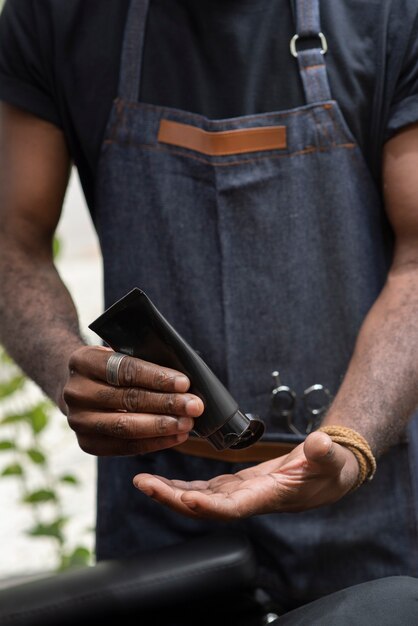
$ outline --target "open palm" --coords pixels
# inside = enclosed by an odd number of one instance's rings
[[[350,490],[358,475],[358,463],[352,452],[336,443],[325,433],[311,433],[305,441],[288,454],[240,471],[234,474],[221,475],[206,481],[198,480],[184,481],[148,474],[138,474],[134,479],[134,485],[148,496],[176,511],[187,516],[227,520],[274,512],[293,512],[315,508],[338,500]]]

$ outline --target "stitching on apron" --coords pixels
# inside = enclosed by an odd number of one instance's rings
[[[321,132],[319,131],[319,127],[317,122],[316,109],[310,109],[309,112],[309,117],[310,115],[312,125],[315,129],[315,134],[316,142],[318,146],[318,150],[324,148],[321,141]]]
[[[322,121],[319,117],[315,115],[315,112],[313,112],[314,121],[318,130],[318,138],[321,139],[321,134],[327,141],[324,146],[321,141],[321,147],[333,147],[338,146],[338,135],[336,132],[336,128],[334,127],[332,136],[331,137],[326,123]],[[327,121],[329,120],[334,126],[333,122],[333,118],[327,115]]]
[[[318,70],[313,72],[307,75],[308,82],[312,83],[314,88],[316,91],[316,93],[320,94],[322,90],[321,87],[321,81]]]
[[[118,129],[124,125],[124,110],[123,103],[119,100],[115,101],[116,114],[113,125],[111,131],[111,140],[117,140]]]
[[[349,138],[345,129],[339,122],[336,118],[334,109],[330,109],[329,112],[330,117],[334,127],[334,133],[336,137],[341,137],[341,138],[346,140]],[[360,149],[358,145],[356,146]]]
[[[215,162],[188,154],[179,150],[166,148],[161,146],[156,146],[149,144],[142,144],[135,142],[116,142],[122,145],[129,145],[140,148],[174,154],[198,161],[212,166],[223,167],[240,165],[250,163],[256,163],[263,160],[270,159],[291,158],[289,157],[300,156],[306,154],[312,154],[316,152],[325,152],[332,148],[352,149],[356,148],[356,144],[352,143],[340,144],[334,144],[321,147],[308,147],[302,150],[290,153],[274,155],[270,154],[265,156],[251,159],[245,159],[240,161],[220,162]],[[107,139],[104,144],[109,145],[115,143],[117,143]]]

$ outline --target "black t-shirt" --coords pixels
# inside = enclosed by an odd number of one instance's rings
[[[151,0],[146,30],[143,77],[139,98],[145,102],[192,111],[214,119],[293,108],[305,103],[296,59],[289,53],[289,40],[295,31],[290,0]],[[129,0],[7,0],[0,19],[0,99],[25,109],[63,129],[90,208],[94,214],[94,189],[101,143],[112,103],[117,91],[121,47]],[[418,0],[321,0],[321,26],[329,45],[326,59],[332,95],[338,102],[349,126],[357,140],[374,175],[379,179],[381,146],[385,140],[402,127],[418,120]]]

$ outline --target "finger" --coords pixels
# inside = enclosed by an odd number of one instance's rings
[[[182,373],[171,368],[163,367],[135,357],[125,356],[120,363],[118,374],[119,382],[121,386],[133,387],[138,386],[157,391],[172,391],[183,392],[187,391],[190,385],[189,379]],[[94,346],[83,346],[72,354],[69,362],[70,372],[75,371],[86,377],[106,381],[106,367],[108,359],[114,352],[102,347]]]
[[[186,484],[182,481],[170,480],[150,474],[138,474],[134,479],[134,485],[145,494],[162,504],[180,513],[195,517],[218,520],[230,520],[243,518],[253,514],[254,510],[253,498],[243,491],[230,494],[212,491],[207,481],[194,481]]]
[[[167,484],[184,491],[193,490],[207,491],[210,492],[209,481],[204,480],[200,480],[186,481],[178,479],[168,479],[162,476],[154,474],[153,476],[159,480]]]
[[[133,413],[145,412],[171,415],[197,417],[202,414],[204,407],[202,400],[197,396],[187,393],[160,393],[137,387],[116,387],[91,380],[74,373],[67,383],[63,394],[66,404],[71,407],[79,407],[97,409],[123,410]]]
[[[330,474],[337,475],[342,471],[347,459],[346,451],[338,444],[334,442],[326,433],[318,432],[314,432],[307,437],[304,443],[304,452],[307,460],[311,462],[319,465]]]
[[[175,418],[169,415],[158,415],[143,413],[135,414],[124,412],[107,413],[101,412],[85,412],[81,411],[71,414],[68,418],[69,425],[78,435],[90,437],[94,435],[104,436],[119,439],[135,439],[159,437],[188,433],[193,429],[194,420],[188,417]]]
[[[197,516],[192,509],[183,502],[181,498],[183,490],[175,486],[172,481],[163,480],[159,477],[148,474],[139,474],[134,477],[133,482],[135,487],[149,497],[175,511],[183,515],[193,517]]]
[[[118,440],[103,436],[96,436],[94,439],[83,435],[77,435],[78,443],[81,449],[87,453],[96,456],[127,456],[140,455],[171,448],[185,442],[188,437],[188,433],[185,433],[176,435],[164,437],[141,439],[132,439]]]

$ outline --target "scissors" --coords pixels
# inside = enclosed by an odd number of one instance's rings
[[[294,423],[294,413],[297,401],[297,395],[295,391],[288,386],[282,384],[279,371],[275,370],[272,373],[275,385],[272,391],[272,408],[274,417],[279,419],[284,422],[283,426],[295,434],[300,435],[308,434],[318,426],[330,402],[331,395],[328,389],[320,384],[315,384],[305,389],[302,395],[302,400],[305,412],[305,416],[307,423],[306,428],[304,433],[297,428]]]

